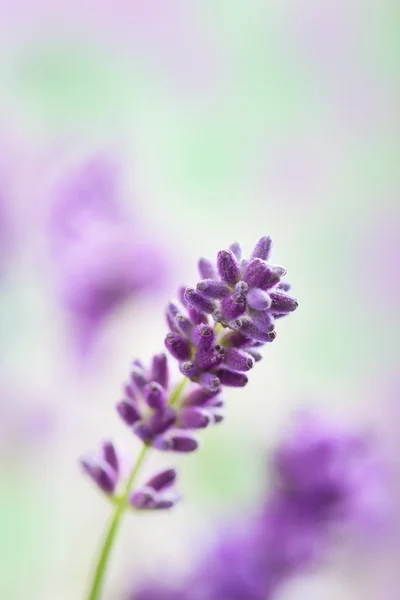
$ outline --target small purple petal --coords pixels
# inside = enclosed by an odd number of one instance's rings
[[[271,310],[281,314],[294,311],[298,306],[298,301],[285,293],[279,291],[275,291],[270,294],[272,299]]]
[[[256,341],[263,342],[272,342],[276,337],[276,331],[264,332],[259,329],[251,322],[247,319],[238,319],[229,325],[233,328],[240,330],[240,332]]]
[[[199,370],[197,366],[194,362],[190,361],[186,361],[180,364],[180,370],[182,374],[186,377],[191,378],[197,376]]]
[[[209,298],[216,299],[221,299],[229,295],[230,291],[228,285],[222,281],[211,279],[206,279],[199,282],[196,287],[198,292]]]
[[[147,375],[144,369],[140,366],[136,364],[134,364],[131,373],[131,380],[136,386],[139,390],[142,390],[144,386],[148,383],[148,380]]]
[[[119,470],[119,461],[117,453],[113,444],[109,441],[105,441],[102,448],[103,450],[103,456],[105,461],[110,465],[118,476]]]
[[[171,451],[180,452],[186,453],[194,451],[198,448],[199,444],[197,438],[189,433],[176,433],[171,435],[169,439]]]
[[[271,270],[265,262],[258,258],[254,258],[247,266],[244,273],[244,281],[248,284],[250,288],[254,287],[263,289],[263,285],[265,280],[270,277]]]
[[[127,397],[132,400],[136,400],[136,396],[132,386],[133,385],[127,384],[124,387],[124,392]]]
[[[177,473],[175,469],[171,468],[161,472],[154,476],[147,482],[146,487],[151,488],[157,491],[161,491],[167,489],[172,486],[175,482],[177,478]]]
[[[141,421],[134,424],[132,429],[133,433],[139,437],[145,444],[147,444],[152,440],[153,434],[151,427],[146,423],[142,421]]]
[[[246,300],[244,295],[237,293],[235,293],[222,301],[221,305],[221,309],[223,318],[229,321],[237,318],[244,314],[246,310]]]
[[[203,387],[212,392],[217,390],[218,389],[220,384],[220,380],[219,377],[212,373],[206,372],[207,373],[202,373],[199,378],[199,382]]]
[[[229,346],[239,348],[246,347],[253,344],[253,342],[251,338],[245,335],[242,332],[234,330],[236,331],[228,331],[223,337],[221,341],[225,348]]]
[[[149,407],[155,410],[159,410],[165,407],[167,401],[167,397],[165,389],[157,382],[152,382],[146,386],[143,391],[144,395],[144,399]]]
[[[219,369],[217,372],[221,384],[231,387],[243,387],[247,384],[248,380],[247,376],[243,373],[227,370],[229,369]]]
[[[235,256],[231,250],[222,250],[218,252],[217,261],[217,266],[221,279],[229,285],[234,285],[237,281],[240,273],[238,263]]]
[[[207,403],[212,399],[213,399],[217,396],[219,392],[215,392],[211,393],[201,387],[197,387],[196,389],[189,393],[184,400],[184,406],[201,406]]]
[[[165,345],[169,352],[178,360],[186,360],[190,358],[191,352],[190,343],[184,338],[180,334],[169,332],[165,339]]]
[[[175,318],[174,324],[181,334],[182,333],[185,337],[190,337],[193,329],[193,325],[192,321],[188,318],[181,314],[178,314]]]
[[[238,261],[240,261],[242,257],[242,249],[239,243],[238,242],[234,242],[228,247],[235,256]]]
[[[251,258],[258,258],[263,260],[268,261],[271,253],[272,247],[272,239],[268,236],[261,238],[257,243],[252,253]]]
[[[181,424],[184,429],[193,429],[206,428],[212,421],[212,416],[209,411],[198,407],[189,407],[183,409],[181,413]]]
[[[178,306],[173,302],[169,302],[166,311],[166,317],[169,328],[172,332],[176,331],[176,325],[175,321],[176,317],[180,312],[180,310]]]
[[[189,317],[192,322],[196,325],[202,324],[207,324],[208,322],[207,315],[199,311],[192,307],[189,307],[188,310]]]
[[[253,368],[255,362],[252,356],[243,351],[239,350],[235,348],[226,348],[225,353],[225,359],[224,361],[227,366],[235,371],[246,372]]]
[[[155,355],[153,358],[151,373],[151,380],[159,383],[163,388],[167,389],[168,385],[169,375],[167,359],[166,355],[163,353]]]
[[[267,333],[273,331],[274,327],[274,319],[269,311],[262,311],[249,310],[249,315],[251,323],[258,329],[263,332]]]
[[[198,350],[195,358],[196,364],[201,371],[208,370],[214,367],[223,362],[224,358],[225,350],[222,346],[218,345],[213,348],[209,350]]]
[[[278,284],[277,288],[285,292],[286,292],[290,291],[291,287],[291,286],[288,282],[284,281],[282,281]]]
[[[202,324],[196,327],[193,333],[192,339],[195,345],[201,350],[208,350],[214,346],[215,340],[215,336],[214,329],[208,325]]]
[[[93,480],[101,490],[107,494],[111,494],[114,492],[117,482],[117,473],[107,462],[89,458],[83,458],[81,461],[81,465],[86,472]]]
[[[187,288],[185,292],[185,297],[187,302],[190,306],[203,313],[210,313],[210,314],[214,311],[215,307],[214,303],[210,300],[206,298],[200,293],[193,288]]]
[[[267,309],[271,306],[271,299],[268,293],[264,291],[259,288],[252,288],[248,293],[246,297],[248,303],[250,307],[256,310],[261,311]]]
[[[134,508],[139,509],[144,509],[153,508],[155,504],[155,495],[151,489],[145,488],[133,493],[130,498],[130,503]]]
[[[176,419],[176,412],[172,408],[167,406],[162,410],[155,412],[151,417],[149,422],[151,429],[153,435],[156,436],[164,433],[175,423]]]
[[[199,261],[198,266],[200,274],[203,279],[216,279],[218,278],[218,274],[213,262],[208,259],[202,257]]]
[[[116,408],[120,416],[125,423],[129,426],[131,426],[142,418],[142,417],[136,404],[135,404],[129,399],[125,399],[117,404]]]

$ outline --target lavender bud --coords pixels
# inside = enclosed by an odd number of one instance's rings
[[[143,367],[139,366],[139,365],[134,363],[133,366],[131,373],[131,380],[139,390],[142,390],[144,386],[148,383],[147,375]]]
[[[175,318],[175,322],[176,327],[184,336],[189,337],[190,337],[193,328],[193,324],[190,319],[181,314],[178,314]]]
[[[106,461],[115,472],[118,476],[119,468],[119,462],[117,453],[113,444],[109,441],[105,441],[102,447],[104,460]]]
[[[238,261],[240,261],[242,257],[242,250],[240,245],[238,242],[234,242],[228,247],[235,256]]]
[[[171,436],[169,440],[170,444],[170,451],[181,452],[186,453],[194,451],[199,447],[199,443],[196,437],[189,433],[176,433]]]
[[[186,361],[180,365],[180,370],[183,375],[189,379],[195,377],[198,373],[198,368],[196,364],[191,361]]]
[[[207,403],[211,400],[215,399],[219,392],[213,392],[211,393],[201,387],[197,387],[196,389],[189,393],[186,397],[183,402],[185,406],[201,406]]]
[[[281,290],[285,292],[286,292],[290,291],[291,287],[291,286],[288,282],[284,281],[281,281],[277,287]]]
[[[254,325],[258,329],[265,333],[273,331],[274,327],[274,321],[273,317],[270,312],[266,311],[261,312],[259,311],[251,310],[249,312],[250,320]]]
[[[215,340],[215,336],[214,329],[207,325],[201,324],[196,327],[193,333],[192,339],[195,345],[201,350],[208,350],[214,346]]]
[[[147,482],[146,487],[151,488],[157,491],[161,491],[167,489],[172,486],[175,482],[177,478],[177,473],[175,469],[171,468],[161,472],[154,476]]]
[[[211,423],[212,419],[211,413],[204,409],[197,407],[189,407],[183,409],[181,413],[181,426],[185,429],[194,429],[205,428]]]
[[[100,461],[95,458],[89,457],[81,459],[81,464],[86,473],[88,474],[102,491],[109,495],[113,494],[117,483],[117,473],[106,461]]]
[[[227,284],[221,281],[210,279],[206,279],[199,282],[196,287],[197,287],[198,292],[209,298],[218,299],[222,299],[230,294],[229,286],[228,288]]]
[[[200,370],[208,370],[223,362],[225,350],[222,346],[217,345],[215,348],[208,350],[198,350],[196,354],[196,363]]]
[[[146,386],[143,391],[144,395],[144,399],[149,407],[155,410],[160,410],[165,407],[167,401],[167,397],[165,389],[161,387],[160,383],[152,382]]]
[[[204,313],[200,312],[194,308],[189,306],[188,311],[189,317],[192,322],[196,325],[202,324],[207,324],[208,322],[207,316]]]
[[[271,292],[271,300],[272,298],[271,310],[275,311],[278,313],[285,313],[294,311],[298,306],[298,301],[285,293],[283,292],[277,291],[275,292]]]
[[[187,302],[190,306],[203,313],[210,313],[210,314],[214,311],[215,307],[212,301],[206,298],[201,294],[193,288],[187,288],[185,292],[185,297]]]
[[[167,389],[168,385],[169,376],[167,360],[166,354],[162,353],[156,355],[153,357],[151,373],[151,380],[157,382],[165,389]]]
[[[221,307],[222,314],[225,319],[229,321],[237,318],[245,313],[246,309],[246,301],[244,295],[236,293],[222,300]]]
[[[212,392],[218,389],[219,385],[220,385],[220,381],[219,377],[212,373],[208,372],[204,373],[202,373],[199,378],[199,382],[203,387]]]
[[[204,279],[216,279],[218,278],[218,274],[213,262],[208,259],[202,257],[199,261],[198,266],[200,274],[200,276]]]
[[[147,444],[151,442],[153,435],[153,433],[151,427],[146,423],[142,421],[139,421],[133,425],[132,431],[140,439],[143,443]]]
[[[239,329],[241,333],[242,333],[256,341],[267,343],[265,342],[272,342],[276,337],[276,331],[264,332],[259,329],[251,322],[247,319],[238,319],[230,324],[230,326],[235,329]]]
[[[175,320],[180,311],[178,306],[174,303],[173,302],[169,302],[167,307],[166,310],[166,317],[169,328],[172,331],[176,331],[176,329]]]
[[[264,291],[259,288],[252,288],[248,293],[246,298],[248,303],[250,307],[256,310],[261,311],[267,309],[271,306],[271,299],[267,292]]]
[[[133,388],[130,384],[126,384],[124,387],[124,391],[125,395],[126,396],[132,400],[136,400],[136,396],[134,392]]]
[[[117,404],[116,408],[120,416],[125,423],[129,426],[131,426],[142,418],[136,403],[134,403],[129,399],[125,399]]]
[[[271,270],[265,262],[258,258],[253,258],[248,264],[244,272],[243,278],[250,288],[254,287],[264,289],[263,285],[265,280],[270,276]]]
[[[169,332],[165,339],[165,345],[169,352],[178,360],[186,360],[190,358],[191,352],[190,343],[184,338],[181,335],[174,333]]]
[[[222,250],[218,252],[217,261],[217,266],[221,279],[229,285],[234,285],[237,281],[240,273],[238,264],[235,256],[231,250]]]
[[[246,336],[241,332],[237,330],[233,331],[228,331],[223,337],[221,341],[224,347],[234,347],[239,348],[246,347],[252,344],[252,339]],[[242,321],[239,319],[240,323]]]
[[[252,356],[242,351],[235,348],[227,348],[225,352],[225,361],[224,361],[227,366],[235,371],[246,372],[253,368],[255,362]]]
[[[156,412],[151,416],[149,424],[153,435],[156,436],[161,434],[168,430],[175,423],[176,419],[176,412],[172,408],[167,406],[163,409]]]
[[[217,372],[221,384],[231,387],[243,387],[247,384],[248,380],[247,376],[243,373],[227,370],[229,369],[219,369]]]
[[[274,266],[269,268],[269,272],[266,276],[263,283],[263,289],[266,290],[271,288],[275,286],[286,273],[286,269],[278,266]]]
[[[155,504],[155,494],[151,489],[147,488],[142,489],[133,493],[130,498],[130,504],[135,508],[140,510],[143,509],[154,508]]]
[[[267,237],[262,237],[257,243],[252,253],[251,258],[258,258],[263,260],[268,261],[271,253],[272,247],[272,240],[269,236]]]

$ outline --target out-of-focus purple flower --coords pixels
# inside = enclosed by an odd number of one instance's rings
[[[131,495],[130,500],[131,505],[136,509],[141,510],[160,510],[172,508],[179,502],[180,498],[178,494],[172,489],[177,477],[176,469],[169,469],[161,472],[152,477],[145,485],[144,487],[136,491]]]
[[[132,220],[121,207],[122,192],[117,169],[108,157],[98,156],[89,160],[70,173],[59,183],[52,200],[51,235],[62,301],[73,316],[79,342],[82,350],[88,350],[98,329],[107,317],[126,300],[140,292],[153,290],[163,283],[166,268],[161,249],[157,243],[150,242],[141,222]]]
[[[324,558],[332,541],[333,529],[362,522],[363,526],[376,519],[380,519],[387,506],[385,500],[390,492],[383,464],[369,440],[362,435],[309,413],[302,413],[296,420],[293,428],[273,455],[274,483],[272,490],[256,512],[251,517],[235,519],[235,525],[222,526],[216,536],[216,543],[185,582],[180,591],[183,597],[193,600],[265,600],[272,597],[284,581]],[[132,600],[143,598],[140,593],[131,595]],[[377,502],[368,502],[372,498],[381,499]]]
[[[86,473],[90,476],[102,491],[109,495],[113,495],[118,483],[119,473],[119,459],[115,448],[111,442],[104,442],[102,446],[102,450],[100,455],[95,454],[81,458],[81,464]]]
[[[271,237],[263,237],[258,242],[249,259],[243,259],[240,245],[236,243],[218,253],[216,264],[202,257],[199,262],[199,269],[202,279],[195,287],[182,288],[180,292],[180,302],[169,302],[166,315],[170,330],[165,339],[166,348],[179,363],[181,372],[186,376],[211,392],[217,390],[219,386],[244,387],[249,380],[246,374],[261,357],[257,348],[275,339],[274,323],[276,319],[293,312],[298,306],[297,300],[288,294],[289,285],[281,279],[286,273],[285,269],[268,263],[272,247]]]

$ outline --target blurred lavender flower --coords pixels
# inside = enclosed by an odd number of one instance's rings
[[[383,465],[374,449],[365,437],[305,412],[295,422],[294,429],[273,455],[275,483],[272,491],[256,513],[248,520],[240,519],[218,531],[216,544],[177,593],[177,597],[189,600],[265,600],[273,596],[281,584],[301,570],[309,568],[324,557],[328,550],[333,528],[379,520],[386,514],[388,489]],[[153,586],[133,594],[131,600],[155,600],[162,597],[161,586]]]
[[[147,239],[141,222],[134,222],[123,210],[120,204],[122,194],[117,169],[108,157],[98,156],[89,160],[70,173],[59,185],[54,195],[51,218],[51,235],[56,263],[62,301],[73,317],[80,349],[84,352],[89,350],[98,330],[109,315],[134,294],[160,287],[164,279],[166,267],[160,247]]]

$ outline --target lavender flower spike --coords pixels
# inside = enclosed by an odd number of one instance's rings
[[[259,347],[274,340],[276,336],[274,329],[275,319],[294,311],[298,305],[297,300],[287,293],[289,287],[281,279],[286,273],[285,268],[268,264],[272,246],[271,237],[262,237],[252,252],[250,260],[242,259],[242,251],[238,243],[231,244],[229,249],[222,250],[218,253],[216,266],[207,259],[200,259],[199,269],[202,279],[195,288],[187,287],[181,297],[182,306],[170,304],[167,314],[167,320],[170,330],[165,339],[165,345],[174,358],[180,363],[180,370],[186,377],[210,390],[217,385],[244,386],[248,380],[242,373],[252,368],[255,361],[252,352],[257,348],[255,355],[260,360]],[[232,330],[237,332],[236,337],[229,334]],[[184,326],[177,323],[178,315]]]

